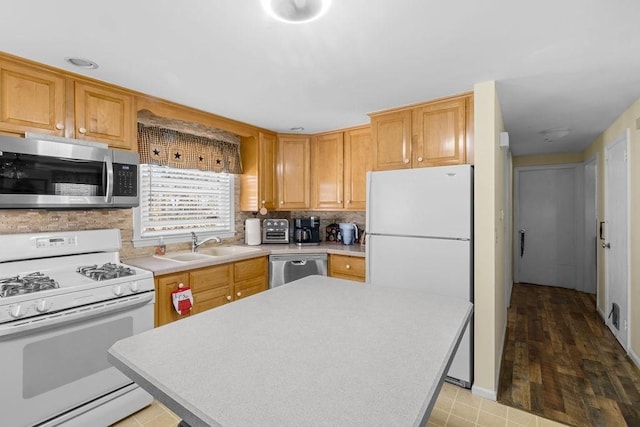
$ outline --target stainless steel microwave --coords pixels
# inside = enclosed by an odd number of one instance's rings
[[[120,208],[137,206],[139,202],[138,187],[138,170],[139,158],[137,153],[109,149],[104,145],[72,140],[62,141],[53,141],[36,138],[20,138],[0,135],[0,209],[17,208],[56,208],[60,209],[101,208]]]

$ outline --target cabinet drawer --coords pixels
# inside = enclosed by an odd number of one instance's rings
[[[236,283],[252,278],[266,276],[267,272],[267,257],[259,257],[242,261],[234,262],[234,280]]]
[[[227,285],[208,290],[201,292],[193,293],[194,305],[192,309],[192,314],[196,314],[222,305],[229,301],[228,297],[231,296],[231,286]]]
[[[216,288],[222,286],[228,286],[231,282],[231,264],[225,264],[223,265],[210,267],[190,272],[189,277],[190,286],[193,293],[196,293]]]
[[[345,275],[365,278],[365,258],[340,255],[336,255],[332,254],[330,257],[330,275],[333,277],[341,277],[337,275]]]

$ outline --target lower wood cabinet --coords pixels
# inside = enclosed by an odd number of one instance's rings
[[[197,314],[235,300],[249,296],[268,289],[268,257],[260,257],[235,262],[196,269],[183,272],[158,276],[155,279],[156,298],[155,311],[155,327],[161,326],[192,314]],[[180,284],[191,288],[194,304],[190,313],[181,316],[175,310],[172,303],[171,292],[179,288]]]
[[[329,276],[339,278],[356,281],[365,282],[365,258],[363,257],[329,254],[328,264]]]

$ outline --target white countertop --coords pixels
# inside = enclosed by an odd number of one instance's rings
[[[151,271],[156,275],[160,275],[174,273],[192,269],[233,262],[260,256],[267,256],[271,254],[319,253],[338,254],[361,257],[365,257],[365,246],[355,245],[346,245],[324,242],[319,245],[306,245],[300,246],[293,244],[265,244],[253,246],[241,245],[235,245],[255,249],[255,251],[227,256],[211,258],[202,261],[182,262],[178,262],[155,256],[134,257],[130,258],[122,259],[123,263]]]
[[[318,276],[311,276],[117,342],[109,351],[109,359],[112,363],[194,427],[201,426],[419,426],[430,413],[441,386],[454,350],[471,315],[473,305],[466,301],[433,295],[415,290],[402,290]]]

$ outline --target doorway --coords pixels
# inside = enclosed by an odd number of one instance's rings
[[[582,275],[582,248],[579,244],[582,234],[584,215],[577,213],[582,212],[582,164],[564,164],[558,165],[515,168],[515,195],[514,254],[514,278],[516,283],[526,283],[562,287],[575,289]]]
[[[629,276],[629,242],[628,238],[629,220],[629,203],[628,198],[629,180],[627,157],[630,133],[628,128],[625,133],[605,148],[605,218],[602,245],[604,251],[606,270],[605,280],[606,312],[607,316],[605,320],[607,325],[625,350],[628,350]]]

